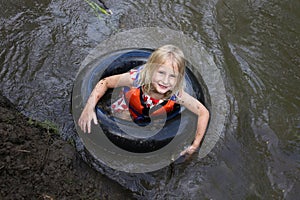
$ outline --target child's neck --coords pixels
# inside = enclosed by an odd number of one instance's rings
[[[162,94],[158,92],[154,89],[151,89],[149,93],[148,92],[146,93],[143,89],[142,87],[143,92],[153,98],[158,100],[162,100],[166,99],[166,98],[168,94],[168,92],[164,94]]]
[[[164,99],[165,98],[165,94],[161,94],[157,92],[151,91],[149,95],[148,93],[149,96],[155,99]]]

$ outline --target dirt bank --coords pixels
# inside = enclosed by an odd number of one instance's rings
[[[16,111],[13,105],[5,98],[0,93],[0,189],[0,199],[132,199],[130,192],[124,190],[121,186],[87,166],[78,156],[74,147],[66,141],[61,140],[55,129],[43,124],[33,122]]]

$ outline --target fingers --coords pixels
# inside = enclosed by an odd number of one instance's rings
[[[81,130],[85,133],[86,131],[86,123],[80,118],[79,117],[78,124]]]
[[[91,133],[91,121],[89,120],[86,125],[88,133]]]
[[[96,124],[98,124],[98,120],[96,114],[94,112],[93,118],[94,124],[98,125]]]
[[[94,113],[90,116],[86,116],[88,117],[81,116],[78,121],[78,124],[81,130],[85,133],[88,132],[86,133],[91,133],[91,122],[93,121],[96,125],[98,124],[98,120],[96,114]]]
[[[191,155],[198,149],[193,146],[189,146],[189,147],[185,149],[185,150],[180,153],[180,156],[187,155]]]
[[[91,131],[91,121],[84,122],[86,121],[79,119],[78,124],[80,128],[84,133],[88,132],[89,134]]]
[[[186,154],[187,149],[183,150],[180,154],[180,156],[182,156]]]

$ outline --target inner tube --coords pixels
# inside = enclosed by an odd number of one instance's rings
[[[187,121],[196,120],[190,115],[180,115],[184,112],[187,112],[184,107],[176,106],[173,112],[169,113],[163,120],[159,120],[148,122],[136,124],[135,122],[122,119],[112,115],[110,109],[111,104],[116,98],[114,97],[115,89],[109,89],[99,102],[95,108],[99,124],[107,138],[115,145],[124,150],[135,153],[146,153],[158,150],[170,143],[175,136],[179,134],[179,125],[181,124],[181,120]],[[98,82],[99,80],[112,75],[128,72],[129,70],[145,64],[154,49],[122,49],[105,56],[90,69],[88,79],[83,86],[91,91],[84,94],[89,95],[94,86],[95,82]],[[187,65],[185,77],[186,83],[186,92],[193,96],[203,103],[205,104],[201,87],[195,76],[192,73]],[[87,99],[87,95],[82,98]],[[103,75],[98,76],[99,72]],[[186,124],[187,127],[190,124]]]
[[[214,61],[214,57],[207,52],[201,43],[178,31],[166,28],[158,27],[144,27],[119,32],[111,36],[97,45],[86,57],[81,64],[75,79],[72,94],[72,113],[77,134],[74,136],[76,148],[82,158],[90,165],[98,171],[102,173],[108,174],[112,177],[116,177],[115,172],[108,169],[132,173],[145,173],[161,169],[169,165],[180,158],[180,153],[190,145],[195,137],[195,132],[197,125],[197,119],[195,115],[187,110],[180,111],[180,124],[176,136],[164,147],[152,152],[144,153],[135,153],[123,149],[111,142],[101,127],[104,123],[101,125],[96,125],[92,123],[91,130],[92,134],[88,134],[83,132],[78,125],[78,120],[90,94],[95,86],[106,70],[104,66],[108,66],[113,62],[117,60],[122,61],[118,57],[129,52],[137,50],[142,56],[131,54],[134,58],[133,61],[137,62],[144,63],[151,50],[166,44],[172,44],[177,46],[183,51],[188,64],[187,76],[190,78],[192,85],[187,82],[187,86],[191,86],[195,96],[207,107],[210,113],[210,117],[209,126],[203,139],[201,146],[197,155],[197,159],[204,158],[214,147],[220,138],[224,136],[226,125],[231,120],[228,120],[230,109],[220,68]],[[130,135],[140,139],[139,130],[133,131],[124,131]],[[120,72],[116,70],[112,70],[113,73],[120,73],[129,70],[124,67],[116,67]],[[134,128],[117,122],[111,121],[120,126],[122,130]],[[176,116],[166,125],[176,121]],[[103,67],[97,67],[105,60]],[[100,103],[105,104],[104,97]],[[151,49],[141,49],[141,47]],[[134,64],[130,62],[130,67]],[[131,151],[138,151],[134,149]]]

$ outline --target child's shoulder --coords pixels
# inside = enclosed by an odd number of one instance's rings
[[[130,70],[129,73],[130,73],[130,77],[133,81],[133,86],[137,87],[139,82],[139,77],[140,73],[144,66],[144,65],[140,66],[139,66]]]

